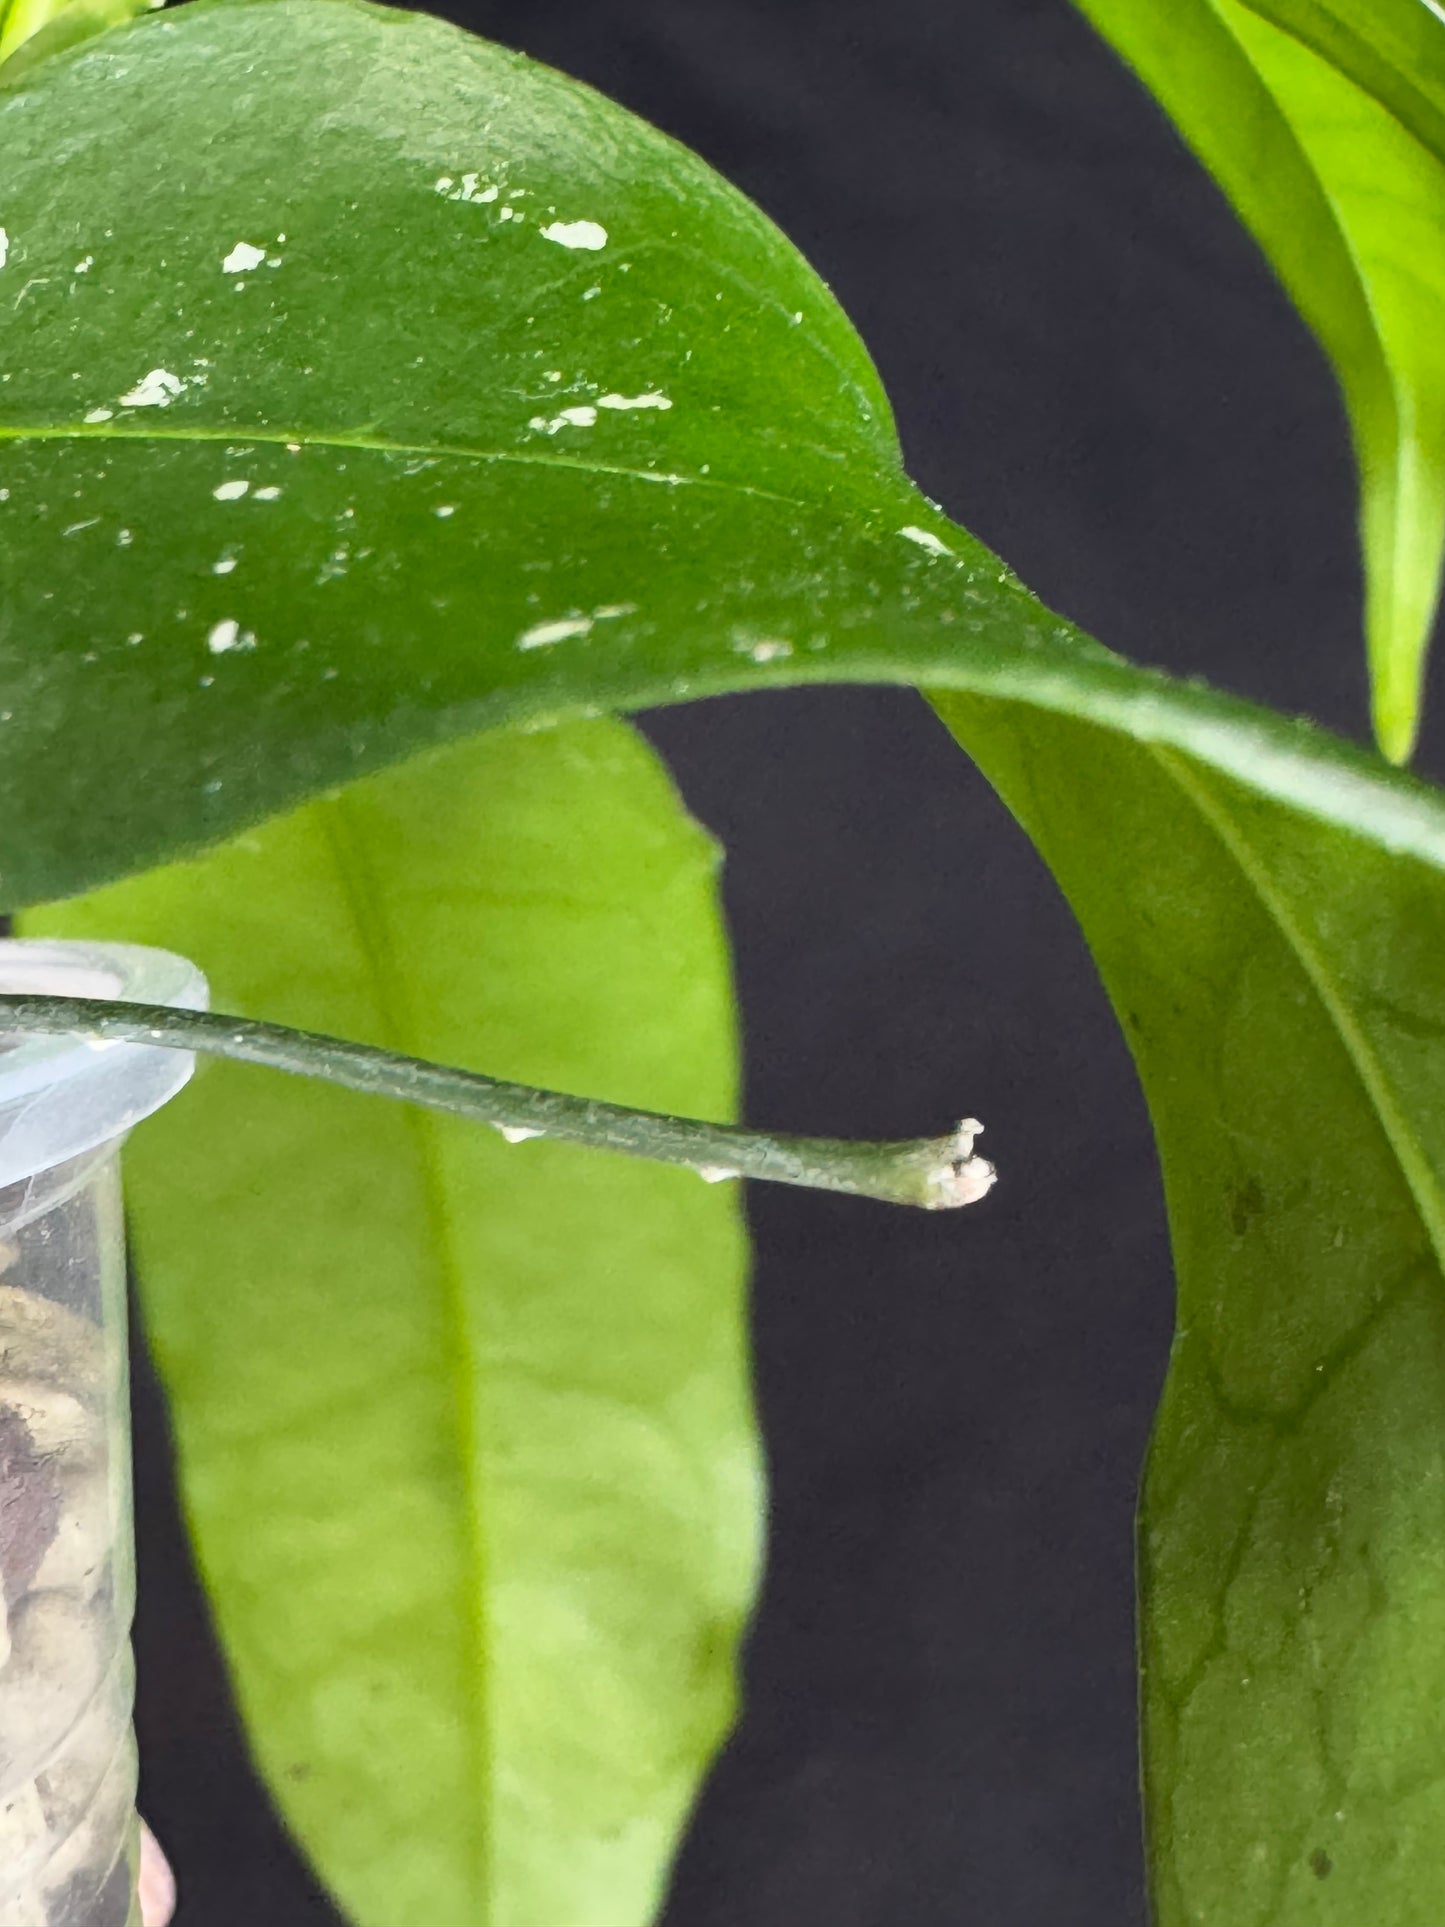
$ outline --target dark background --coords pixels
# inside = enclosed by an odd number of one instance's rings
[[[861,1134],[915,1134],[976,1110],[1004,1176],[983,1207],[945,1219],[801,1194],[755,1189],[757,1374],[773,1477],[771,1569],[748,1660],[746,1719],[709,1785],[677,1870],[666,1927],[1136,1927],[1143,1919],[1134,1732],[1131,1510],[1169,1333],[1171,1282],[1157,1170],[1133,1070],[1069,913],[1023,837],[916,696],[854,689],[715,701],[646,718],[697,813],[723,836],[748,1047],[748,1114],[760,1124]],[[760,202],[828,278],[881,366],[916,479],[1066,613],[1122,651],[1362,733],[1365,713],[1351,465],[1331,376],[1244,235],[1158,113],[1064,0],[458,0],[453,18],[587,80],[683,139]],[[137,1373],[140,1560],[139,1707],[146,1809],[178,1865],[184,1927],[316,1927],[336,1919],[277,1825],[248,1767],[175,1511],[160,1403],[143,1365]]]

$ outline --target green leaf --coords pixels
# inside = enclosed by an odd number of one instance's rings
[[[125,1153],[147,1321],[174,1412],[187,1510],[255,1753],[288,1820],[351,1916],[370,1927],[630,1927],[648,1921],[700,1774],[731,1720],[735,1650],[757,1564],[759,1476],[748,1398],[743,1309],[744,1244],[735,1198],[685,1172],[548,1144],[507,1145],[485,1128],[245,1067],[210,1065]],[[624,724],[600,721],[533,736],[498,733],[360,784],[214,852],[26,919],[26,931],[171,944],[204,965],[218,1004],[635,1102],[727,1115],[734,1100],[733,1024],[712,844],[684,815],[659,764]]]
[[[1235,206],[1334,364],[1349,410],[1361,479],[1361,530],[1367,576],[1366,625],[1376,733],[1387,756],[1404,762],[1414,745],[1445,541],[1445,360],[1439,351],[1445,270],[1445,16],[1430,0],[1373,0],[1367,9],[1338,0],[1177,0],[1165,9],[1148,0],[1076,0],[1078,4],[1152,89]]]
[[[433,20],[328,0],[202,0],[172,15],[152,15],[47,59],[0,96],[7,262],[0,275],[0,886],[0,903],[42,901],[177,855],[428,744],[489,725],[789,681],[909,680],[1011,695],[1185,748],[1314,813],[1445,848],[1436,803],[1360,758],[1260,711],[1132,668],[1081,640],[906,483],[877,377],[827,292],[759,213],[683,150],[583,88]]]
[[[48,59],[0,99],[9,296],[0,308],[0,708],[0,891],[21,904],[173,855],[420,747],[482,726],[787,682],[888,679],[956,692],[950,714],[1057,863],[1126,1014],[1133,1010],[1165,1149],[1186,1316],[1150,1483],[1149,1770],[1162,1927],[1311,1927],[1423,1921],[1445,1883],[1432,1777],[1445,1774],[1434,1441],[1445,1398],[1435,1176],[1445,1165],[1439,1033],[1445,806],[1436,792],[1303,725],[1130,666],[1061,623],[905,482],[877,379],[842,317],[782,238],[696,161],[590,93],[435,23],[327,0],[204,1]],[[1349,370],[1375,550],[1405,559],[1374,584],[1376,634],[1404,636],[1432,487],[1426,434],[1403,438],[1397,377],[1335,201],[1240,41],[1189,7],[1167,13],[1189,75],[1247,89],[1217,129],[1248,140],[1254,175],[1292,205],[1286,278]]]
[[[945,697],[940,711],[1038,844],[1077,912],[1141,1071],[1160,1148],[1178,1273],[1178,1333],[1147,1472],[1141,1533],[1146,1798],[1156,1927],[1438,1927],[1445,1876],[1445,1425],[1445,897],[1438,871],[1409,856],[1385,858],[1362,837],[1321,830],[1172,751],[1142,752],[1104,730],[1001,703]]]

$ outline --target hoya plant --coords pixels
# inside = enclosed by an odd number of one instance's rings
[[[431,18],[340,0],[211,0],[131,18],[124,0],[10,0],[0,28],[0,899],[23,933],[161,945],[206,971],[216,1015],[12,997],[3,1025],[200,1048],[208,1067],[132,1144],[127,1181],[145,1316],[174,1416],[188,1517],[258,1766],[317,1874],[358,1927],[640,1927],[655,1918],[682,1824],[734,1714],[737,1647],[757,1585],[763,1496],[748,1384],[739,1176],[953,1208],[988,1190],[971,1118],[901,1146],[780,1138],[735,1126],[737,1044],[713,850],[625,714],[727,691],[846,681],[918,688],[1033,839],[1080,922],[1138,1067],[1158,1141],[1177,1269],[1178,1327],[1143,1486],[1139,1533],[1143,1785],[1156,1927],[1435,1927],[1445,1893],[1445,1043],[1445,798],[1410,773],[1445,532],[1445,363],[1438,348],[1445,209],[1445,20],[1427,0],[1079,0],[1222,186],[1336,368],[1357,451],[1375,754],[1234,696],[1138,667],[1070,627],[906,478],[881,383],[845,315],[782,234],[694,156],[583,86]]]

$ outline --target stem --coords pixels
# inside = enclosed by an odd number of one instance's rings
[[[994,1166],[973,1154],[973,1141],[983,1126],[969,1118],[943,1138],[882,1142],[765,1134],[741,1127],[665,1115],[517,1084],[364,1045],[245,1018],[161,1006],[42,995],[0,995],[0,1031],[70,1035],[98,1044],[127,1043],[195,1051],[329,1081],[362,1093],[388,1096],[491,1124],[514,1142],[533,1135],[575,1142],[694,1169],[707,1180],[748,1177],[935,1209],[959,1207],[983,1197],[994,1181]]]

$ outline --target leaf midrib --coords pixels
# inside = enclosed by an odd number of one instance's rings
[[[1152,756],[1218,837],[1304,974],[1336,1032],[1400,1169],[1438,1264],[1445,1271],[1445,1196],[1423,1155],[1374,1048],[1352,1014],[1348,1001],[1325,957],[1290,912],[1231,811],[1195,777],[1182,753],[1159,745],[1147,745]]]
[[[426,459],[445,459],[548,469],[653,486],[675,484],[741,499],[752,499],[806,515],[830,513],[836,525],[866,542],[876,542],[887,523],[887,508],[911,509],[925,525],[934,521],[965,549],[951,558],[967,579],[976,571],[972,535],[944,518],[916,491],[901,468],[896,476],[901,496],[891,505],[880,499],[871,515],[862,504],[819,501],[725,478],[643,469],[550,452],[483,449],[465,444],[410,442],[360,431],[329,431],[319,435],[282,427],[198,424],[172,428],[150,423],[64,427],[54,424],[0,425],[0,445],[35,440],[153,444],[233,445],[238,443],[352,451]],[[1350,774],[1374,791],[1384,788],[1380,805],[1408,811],[1404,818],[1375,825],[1365,832],[1374,846],[1408,852],[1437,869],[1445,870],[1445,824],[1440,793],[1428,785],[1429,796],[1403,797],[1398,773],[1354,768]],[[1340,826],[1340,816],[1323,806],[1320,796],[1283,783],[1261,787],[1259,793],[1324,824]],[[1268,711],[1251,717],[1254,726],[1273,724],[1271,748],[1293,765],[1297,759],[1317,770],[1316,754],[1277,734],[1285,720]],[[898,661],[896,676],[881,678],[875,660],[864,679],[905,681],[926,688],[945,672],[944,664]],[[1192,690],[1182,684],[1167,688],[1168,712],[1181,718],[1182,731],[1201,721]],[[1046,712],[1100,718],[1096,706],[1062,702],[1036,687],[1024,698]],[[1105,725],[1144,747],[1153,743],[1148,729],[1110,713]],[[1007,581],[1040,620],[1063,622],[1021,584],[1009,577]],[[715,686],[696,683],[695,694],[732,693],[740,686],[732,673],[720,673]],[[772,680],[853,680],[818,663],[812,676],[801,677],[795,662],[792,675]],[[636,700],[663,702],[676,697],[676,688],[643,689]],[[1423,825],[1418,813],[1424,805],[1437,820]],[[1208,691],[1213,700],[1233,701],[1226,692]],[[1113,658],[1120,667],[1146,675],[1121,658]],[[950,681],[939,687],[971,687]],[[1220,773],[1232,774],[1226,762]]]
[[[56,425],[0,426],[0,444],[32,441],[161,442],[203,445],[249,443],[387,454],[410,458],[463,460],[557,469],[666,486],[682,485],[739,495],[798,509],[817,509],[819,503],[732,479],[602,462],[595,459],[537,452],[485,449],[459,443],[413,443],[357,431],[327,431],[319,435],[298,429],[255,428],[238,422],[223,425],[169,429],[158,427],[71,427]]]
[[[444,1301],[444,1327],[451,1354],[453,1411],[464,1496],[464,1591],[462,1614],[467,1636],[476,1717],[467,1727],[484,1812],[477,1838],[476,1867],[480,1894],[491,1895],[491,1836],[485,1813],[492,1782],[492,1744],[486,1697],[490,1668],[484,1598],[489,1565],[476,1488],[480,1453],[473,1385],[478,1366],[467,1309],[465,1284],[450,1230],[445,1185],[437,1160],[434,1119],[414,1106],[403,1106],[421,1174],[430,1236]],[[373,989],[374,1004],[387,1046],[407,1052],[414,1047],[392,946],[384,926],[367,914],[380,899],[365,872],[365,860],[346,826],[351,804],[343,793],[320,815],[320,822]]]

